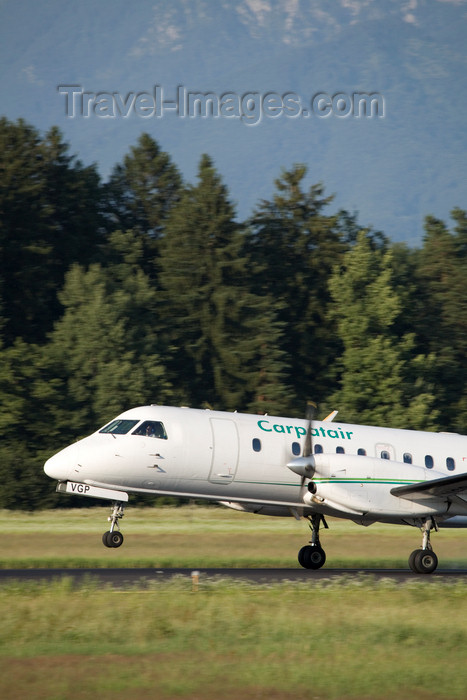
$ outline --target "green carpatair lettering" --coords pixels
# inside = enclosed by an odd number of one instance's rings
[[[299,439],[306,435],[307,431],[304,427],[279,424],[274,424],[270,428],[270,421],[265,419],[257,421],[258,427],[262,430],[268,432],[273,432],[285,434],[291,434],[294,430],[298,440]],[[312,428],[312,437],[327,437],[333,439],[345,439],[352,440],[353,431],[347,431],[345,432],[339,427],[326,430],[323,426]]]

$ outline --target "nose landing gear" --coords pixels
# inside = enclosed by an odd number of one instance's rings
[[[427,518],[422,528],[423,535],[422,548],[413,551],[409,558],[409,566],[414,573],[427,574],[434,572],[436,570],[438,563],[438,559],[431,546],[430,537],[431,529],[434,528],[437,532],[437,527],[435,521],[431,518]]]
[[[124,540],[123,534],[120,532],[119,527],[118,520],[122,518],[124,514],[124,504],[118,501],[114,503],[112,512],[108,519],[111,523],[110,530],[104,533],[102,537],[103,544],[107,547],[112,548],[116,548],[121,546]]]
[[[318,569],[322,567],[326,560],[326,555],[324,549],[321,547],[319,537],[319,528],[322,521],[323,524],[326,530],[328,526],[323,515],[317,514],[308,517],[310,528],[312,531],[312,537],[309,545],[307,545],[301,548],[298,554],[298,560],[301,566],[308,569]]]

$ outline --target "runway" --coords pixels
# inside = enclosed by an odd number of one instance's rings
[[[441,582],[448,583],[457,580],[467,581],[467,569],[440,569],[429,575],[415,574],[408,569],[339,569],[325,568],[313,571],[299,568],[289,569],[253,569],[199,568],[197,572],[199,584],[214,579],[226,579],[243,581],[261,585],[282,582],[299,583],[309,583],[311,587],[316,582],[343,580],[350,581],[354,579],[373,581],[393,580],[397,582],[420,581],[424,583]],[[193,578],[194,570],[184,568],[167,568],[163,569],[145,568],[117,568],[99,569],[0,569],[0,584],[31,581],[46,582],[69,577],[77,584],[90,580],[116,588],[137,587],[145,588],[156,582],[168,582],[175,577],[184,578],[191,582]]]

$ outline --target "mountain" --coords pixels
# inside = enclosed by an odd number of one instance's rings
[[[118,0],[84,1],[75,5],[59,1],[3,0],[0,4],[1,43],[0,112],[11,119],[22,117],[43,131],[57,123],[83,163],[97,162],[104,179],[144,130],[151,134],[171,155],[186,178],[193,181],[201,153],[210,153],[230,190],[240,219],[248,217],[261,198],[270,198],[280,169],[301,161],[309,165],[308,183],[324,182],[327,193],[336,193],[335,206],[359,212],[359,223],[381,229],[393,239],[418,244],[421,240],[424,216],[430,213],[447,221],[452,207],[467,208],[465,183],[467,179],[465,114],[467,109],[466,0],[283,0],[182,0],[129,3]],[[175,100],[178,85],[187,93],[211,93],[218,102],[228,92],[247,108],[246,94],[250,93],[251,120],[225,111],[219,116],[182,117],[167,108],[161,116],[133,109],[125,116],[99,116],[91,99],[90,117],[80,111],[67,117],[64,87],[74,85],[94,95],[115,93],[123,106],[139,93],[153,94],[158,84],[166,102]],[[384,106],[383,116],[368,117],[312,112],[312,97],[320,93],[331,99],[340,92],[349,102],[354,93],[376,93]],[[308,114],[303,117],[284,109],[258,116],[259,101],[271,92],[280,98],[292,93]]]

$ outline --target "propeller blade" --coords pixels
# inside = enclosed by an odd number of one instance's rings
[[[307,431],[303,453],[303,456],[306,457],[312,454],[312,421],[313,421],[317,411],[317,407],[315,403],[311,402],[307,402],[306,419],[308,420],[308,424]]]
[[[308,424],[304,447],[302,460],[311,456],[312,454],[312,423],[316,415],[317,409],[317,405],[313,402],[308,401],[306,411],[306,419],[308,420]],[[303,487],[307,477],[311,478],[312,473],[310,476],[306,473],[302,472],[301,487]],[[308,469],[308,471],[311,467],[311,463]]]

